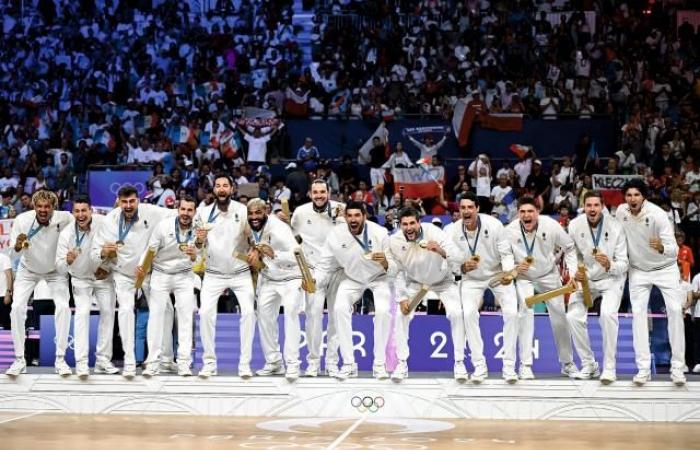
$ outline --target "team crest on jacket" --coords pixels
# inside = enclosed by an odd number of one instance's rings
[[[341,248],[345,248],[343,249],[347,248],[347,245],[344,243],[342,243],[341,246]]]
[[[650,223],[648,216],[646,219],[645,217],[645,223],[647,227],[651,224]]]
[[[234,218],[235,221],[238,222],[239,222],[239,217],[237,213],[235,213]]]
[[[485,238],[489,238],[489,235],[488,230],[484,230],[484,236]]]
[[[544,231],[542,234],[542,240],[545,241],[546,239],[546,234]]]
[[[311,219],[307,219],[307,224],[310,224],[308,225],[312,224],[312,223]]]

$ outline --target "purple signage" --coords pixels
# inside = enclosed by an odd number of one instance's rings
[[[97,207],[113,207],[118,192],[121,187],[125,185],[130,185],[135,187],[141,199],[147,191],[147,182],[152,174],[152,171],[142,170],[128,170],[124,171],[102,170],[98,171],[92,170],[88,172],[89,194],[93,205]]]

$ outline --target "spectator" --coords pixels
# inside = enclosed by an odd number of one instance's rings
[[[312,138],[306,137],[303,145],[302,145],[297,152],[296,158],[298,164],[302,166],[306,172],[311,172],[316,170],[318,163],[320,159],[320,153],[316,146],[314,146]]]
[[[248,146],[246,162],[256,168],[261,165],[265,164],[267,161],[267,154],[268,148],[267,144],[279,128],[275,125],[269,133],[263,135],[260,127],[254,127],[252,134],[248,133],[243,126],[239,125],[238,128],[241,132],[248,143]]]

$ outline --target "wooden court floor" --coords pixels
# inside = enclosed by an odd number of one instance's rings
[[[354,419],[303,419],[124,415],[61,415],[24,413],[0,413],[0,446],[1,450],[54,448],[54,444],[63,443],[76,450],[118,449],[122,450],[239,449],[372,449],[376,450],[401,449],[462,449],[603,450],[692,449],[700,446],[700,423],[674,424],[611,422],[443,420],[387,419],[367,414]]]

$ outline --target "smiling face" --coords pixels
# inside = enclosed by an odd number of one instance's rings
[[[347,209],[345,215],[346,221],[348,225],[349,231],[354,235],[358,235],[363,229],[365,222],[365,216],[363,212],[359,209]]]
[[[48,223],[52,214],[53,214],[54,208],[51,202],[47,200],[37,200],[34,205],[34,209],[36,213],[36,218],[39,223],[44,224]]]
[[[412,242],[417,240],[420,234],[421,226],[419,222],[416,217],[412,216],[401,217],[400,223],[400,227],[405,236],[408,241]]]
[[[316,182],[311,185],[311,198],[314,205],[318,209],[323,209],[327,204],[329,199],[328,190],[327,186],[325,182]]]
[[[195,208],[196,206],[194,201],[181,200],[179,206],[178,211],[178,215],[179,221],[181,226],[185,227],[189,227],[192,223],[195,215]]]
[[[84,229],[90,224],[91,218],[91,209],[89,203],[77,202],[79,203],[74,203],[72,213],[80,229]]]
[[[248,211],[247,218],[249,224],[253,230],[258,231],[262,229],[267,219],[267,213],[266,208],[261,205],[248,205]]]
[[[603,206],[602,202],[600,197],[589,197],[585,200],[584,207],[584,212],[587,216],[588,220],[591,224],[597,224],[600,220],[602,216]]]
[[[535,206],[531,204],[525,204],[520,206],[518,210],[519,218],[526,232],[530,232],[536,228],[538,220],[539,213]]]
[[[634,188],[629,188],[625,193],[625,200],[633,214],[636,214],[640,212],[644,199],[643,195],[638,189]]]
[[[119,206],[122,210],[124,216],[127,220],[131,220],[135,215],[138,210],[139,200],[137,194],[132,194],[127,196],[119,197]]]
[[[228,204],[232,194],[232,186],[228,178],[220,177],[215,180],[214,191],[214,195],[216,199],[218,204]]]
[[[468,229],[472,229],[476,227],[478,215],[478,206],[473,200],[469,199],[460,199],[460,213],[464,223]]]

